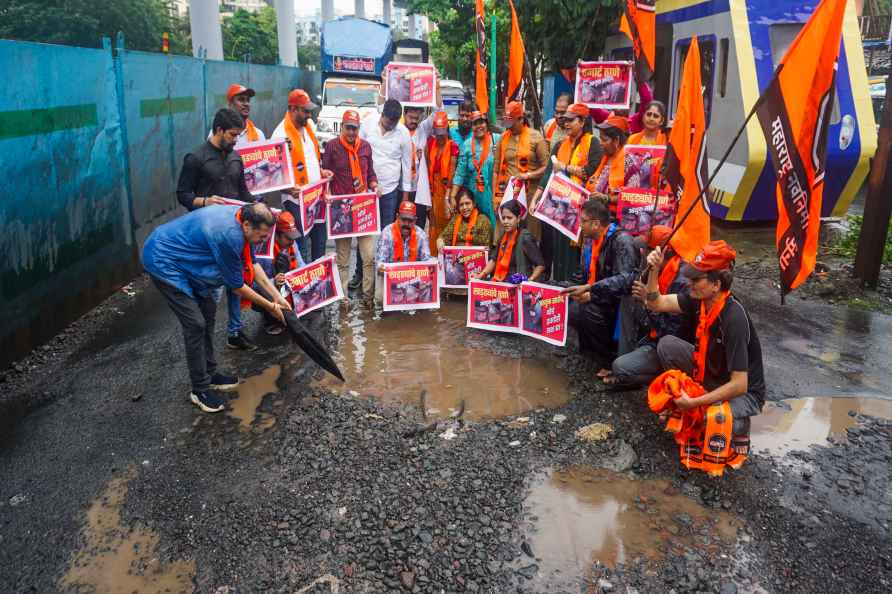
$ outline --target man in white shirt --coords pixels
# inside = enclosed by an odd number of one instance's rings
[[[380,114],[371,114],[362,121],[359,133],[360,138],[368,142],[372,149],[374,170],[378,181],[377,192],[379,196],[379,212],[381,229],[394,222],[401,195],[405,198],[412,189],[411,175],[413,154],[411,137],[408,130],[400,121],[402,114],[402,107],[398,100],[388,99],[383,106]],[[357,268],[349,287],[355,289],[361,284],[362,277],[361,258],[357,251]]]
[[[299,205],[296,201],[300,193],[300,187],[317,181],[323,177],[331,177],[332,173],[321,168],[321,156],[313,122],[310,113],[317,107],[310,99],[309,95],[302,88],[290,91],[288,98],[288,109],[282,121],[271,135],[271,139],[288,139],[296,187],[282,194],[283,207],[295,217],[299,230],[303,228],[300,224],[302,220]],[[316,224],[307,236],[301,237],[298,242],[305,260],[312,261],[321,257],[325,254],[326,234],[324,225]]]

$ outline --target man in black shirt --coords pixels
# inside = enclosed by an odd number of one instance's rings
[[[245,126],[244,120],[240,114],[229,108],[222,108],[215,114],[211,136],[203,143],[185,156],[177,187],[177,199],[189,211],[204,207],[225,203],[224,199],[236,199],[247,203],[256,201],[246,186],[243,163],[239,154],[233,150]],[[241,307],[239,297],[230,291],[227,295],[228,303],[228,347],[243,350],[253,350],[257,347],[242,333]]]
[[[646,305],[652,312],[684,314],[692,327],[696,328],[695,345],[673,335],[663,336],[656,347],[663,369],[677,369],[686,373],[702,384],[707,393],[695,398],[683,393],[674,403],[683,410],[729,400],[734,421],[733,435],[747,434],[749,430],[749,417],[760,413],[765,399],[765,386],[761,347],[754,326],[743,306],[730,292],[733,277],[732,270],[736,252],[722,240],[708,243],[694,260],[684,268],[684,274],[690,281],[689,293],[665,295],[659,293],[658,272],[662,267],[663,255],[658,247],[647,258],[650,270],[646,291]],[[640,282],[635,290],[641,291]]]
[[[224,204],[224,198],[237,199],[246,202],[253,202],[254,198],[247,189],[242,161],[240,157],[233,149],[244,128],[244,119],[232,109],[225,108],[218,111],[213,120],[212,135],[203,143],[185,156],[177,187],[177,197],[180,203],[190,211],[213,204]]]

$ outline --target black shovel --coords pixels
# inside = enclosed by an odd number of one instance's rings
[[[299,321],[298,317],[292,310],[282,309],[283,314],[287,328],[293,340],[307,355],[311,359],[324,369],[342,381],[346,381],[341,371],[325,347],[313,336],[305,325]],[[260,287],[256,285],[255,290],[267,299],[272,301],[271,297]]]

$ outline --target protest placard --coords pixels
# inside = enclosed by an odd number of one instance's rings
[[[378,202],[378,198],[375,192],[368,192],[359,194],[345,195],[329,195],[326,201],[326,222],[328,237],[333,239],[372,235],[380,233],[380,224]]]
[[[307,235],[316,223],[320,223],[325,221],[325,198],[326,198],[329,179],[325,178],[318,181],[300,187],[300,195],[298,203],[300,207],[302,231],[303,235]]]
[[[437,80],[435,67],[431,64],[390,62],[385,69],[385,95],[387,99],[396,99],[405,107],[436,107],[436,88]]]
[[[666,145],[625,145],[625,152],[626,159],[625,163],[624,186],[634,188],[656,188],[659,182],[660,171],[666,151]]]
[[[440,299],[438,283],[438,264],[436,260],[433,259],[421,262],[407,262],[387,263],[383,264],[383,311],[400,311],[424,309],[440,309]]]
[[[295,270],[285,273],[286,286],[292,295],[294,311],[298,317],[336,301],[343,299],[344,295],[335,261],[335,255],[331,254]]]
[[[295,184],[291,159],[286,140],[267,140],[249,143],[240,146],[235,149],[242,159],[246,184],[249,191],[254,195],[293,188]]]
[[[655,189],[645,188],[625,188],[620,193],[617,205],[618,221],[621,229],[632,235],[639,235],[647,233],[653,225],[664,225],[672,227],[674,222],[676,207],[672,194],[668,191],[660,192],[655,210],[654,205],[656,198]]]
[[[467,326],[473,328],[516,333],[520,332],[519,287],[513,284],[472,279],[469,281],[467,315]]]
[[[573,241],[578,241],[580,233],[580,215],[583,203],[588,199],[588,192],[584,187],[577,184],[560,172],[552,175],[533,213],[534,217],[549,224]]]
[[[442,288],[467,288],[471,274],[482,271],[487,263],[488,248],[480,246],[444,246],[439,252]]]
[[[561,288],[528,281],[520,284],[521,306],[521,330],[524,335],[530,336],[558,346],[564,346],[566,342],[568,326],[568,296],[561,293]]]
[[[575,89],[575,102],[585,103],[588,107],[608,110],[629,109],[631,101],[632,79],[632,62],[621,61],[601,62],[585,62],[579,61],[577,67]]]

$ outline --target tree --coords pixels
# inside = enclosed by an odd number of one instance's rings
[[[321,61],[320,46],[317,44],[298,44],[298,62],[301,68],[319,70],[321,69]]]
[[[179,38],[174,36],[180,19],[175,17],[169,0],[116,0],[112,2],[105,0],[5,0],[0,6],[0,38],[92,47],[101,47],[101,37],[106,36],[114,39],[119,30],[124,33],[126,46],[131,49],[160,52],[162,45],[162,32],[171,32],[171,51],[184,48]]]
[[[224,20],[222,29],[224,56],[227,60],[247,60],[253,63],[262,64],[278,64],[278,53],[276,13],[272,7],[266,6],[254,13],[241,9],[237,10],[232,16]]]

